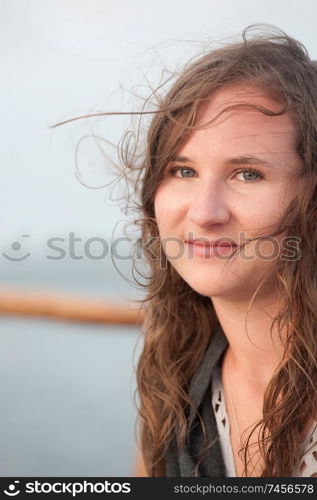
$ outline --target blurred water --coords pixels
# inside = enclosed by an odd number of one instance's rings
[[[133,405],[135,382],[133,363],[137,360],[137,351],[133,353],[139,333],[134,327],[71,323],[45,319],[8,316],[0,316],[0,476],[128,476],[133,474],[133,464],[135,449],[135,427],[136,411]],[[35,288],[43,288],[75,292],[89,296],[125,298],[135,296],[135,290],[129,287],[110,266],[104,268],[81,262],[80,268],[72,265],[54,268],[39,263],[37,268],[18,265],[6,267],[2,262],[2,284]]]
[[[15,288],[36,289],[74,293],[95,298],[111,298],[122,301],[139,299],[145,293],[140,287],[132,283],[133,279],[131,272],[131,259],[115,262],[117,270],[112,262],[110,256],[102,260],[94,260],[86,258],[82,260],[76,260],[69,258],[54,261],[39,257],[19,262],[9,261],[0,256],[0,286],[8,285]]]

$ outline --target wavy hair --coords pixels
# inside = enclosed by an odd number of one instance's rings
[[[286,329],[287,334],[284,340],[284,355],[264,393],[263,418],[253,427],[239,452],[244,464],[243,475],[249,476],[250,438],[259,427],[258,444],[263,464],[262,477],[290,476],[299,458],[300,443],[306,422],[311,417],[317,418],[317,343],[316,338],[317,324],[317,65],[310,58],[305,47],[298,41],[277,29],[251,32],[252,26],[243,31],[241,42],[236,42],[211,50],[189,61],[162,97],[162,85],[152,93],[156,100],[156,108],[146,112],[147,101],[140,115],[153,113],[143,151],[137,155],[138,134],[134,142],[132,134],[126,134],[119,148],[122,162],[128,175],[132,174],[135,198],[140,213],[136,223],[140,226],[143,248],[151,248],[144,254],[149,273],[143,307],[146,316],[142,326],[143,344],[137,368],[137,382],[142,450],[148,475],[156,477],[166,475],[165,464],[166,451],[175,434],[179,448],[184,444],[188,432],[187,413],[193,404],[189,397],[189,384],[203,358],[215,330],[219,325],[210,297],[203,296],[193,290],[173,268],[163,251],[155,218],[154,201],[166,165],[196,127],[195,122],[198,111],[214,92],[226,86],[243,82],[260,89],[280,103],[280,110],[276,112],[244,102],[233,107],[255,107],[260,112],[271,116],[291,112],[298,130],[296,149],[302,161],[302,170],[296,174],[304,179],[305,187],[288,206],[276,235],[285,230],[300,241],[300,258],[277,261],[274,271],[282,306],[277,316],[273,318],[270,334],[276,324],[278,332]],[[205,441],[205,448],[202,453],[212,444]],[[205,437],[204,422],[200,419]]]
[[[142,217],[140,221],[143,245],[151,242],[151,251],[146,257],[151,276],[145,299],[144,343],[137,370],[137,384],[140,403],[139,412],[141,419],[141,444],[146,467],[150,476],[162,476],[166,474],[164,457],[173,435],[177,435],[179,448],[183,445],[188,431],[186,413],[192,403],[188,395],[190,381],[202,360],[218,322],[211,300],[193,290],[173,268],[162,250],[155,218],[154,201],[164,168],[195,127],[195,119],[198,109],[217,90],[231,84],[245,82],[262,89],[281,104],[281,109],[276,113],[257,106],[258,111],[270,115],[278,115],[288,112],[293,114],[298,132],[296,148],[304,166],[298,175],[304,177],[305,188],[288,207],[277,234],[287,229],[287,234],[301,241],[301,255],[299,259],[279,260],[275,268],[276,281],[283,306],[272,322],[270,334],[276,324],[279,332],[286,328],[285,353],[264,394],[263,419],[254,426],[240,451],[244,466],[243,475],[247,476],[250,457],[250,438],[259,426],[258,445],[264,466],[261,474],[264,478],[290,476],[298,459],[302,434],[308,418],[316,418],[317,384],[316,374],[317,346],[316,336],[317,316],[317,190],[317,66],[300,42],[278,30],[249,37],[246,29],[242,40],[208,52],[188,64],[167,93],[160,99],[149,129],[138,185]],[[127,166],[134,169],[133,162],[126,162]],[[251,107],[247,102],[237,105]]]

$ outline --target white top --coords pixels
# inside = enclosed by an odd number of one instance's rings
[[[230,437],[230,425],[227,413],[221,374],[221,366],[219,362],[214,369],[212,379],[212,404],[216,420],[218,432],[220,439],[220,444],[225,465],[227,477],[236,477],[236,473],[234,460]],[[301,458],[291,477],[308,477],[317,476],[317,422],[314,422],[305,440],[301,445],[301,449],[302,453]]]

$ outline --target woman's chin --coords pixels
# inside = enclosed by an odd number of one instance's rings
[[[204,296],[230,298],[237,300],[249,300],[260,286],[261,293],[270,292],[272,287],[272,263],[264,263],[256,260],[252,262],[232,262],[227,266],[214,264],[209,266],[203,265],[198,265],[194,263],[182,262],[173,263],[176,270],[188,285],[198,293]]]
[[[186,279],[182,276],[191,288],[201,295],[209,297],[215,297],[235,295],[241,292],[241,283],[229,283],[222,280],[210,280],[210,282],[206,276],[204,279]]]

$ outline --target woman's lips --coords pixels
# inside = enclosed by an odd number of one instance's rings
[[[194,241],[187,241],[186,243],[188,247],[189,256],[205,257],[220,256],[227,256],[232,254],[237,247],[237,245],[229,242],[214,241],[192,240]]]

